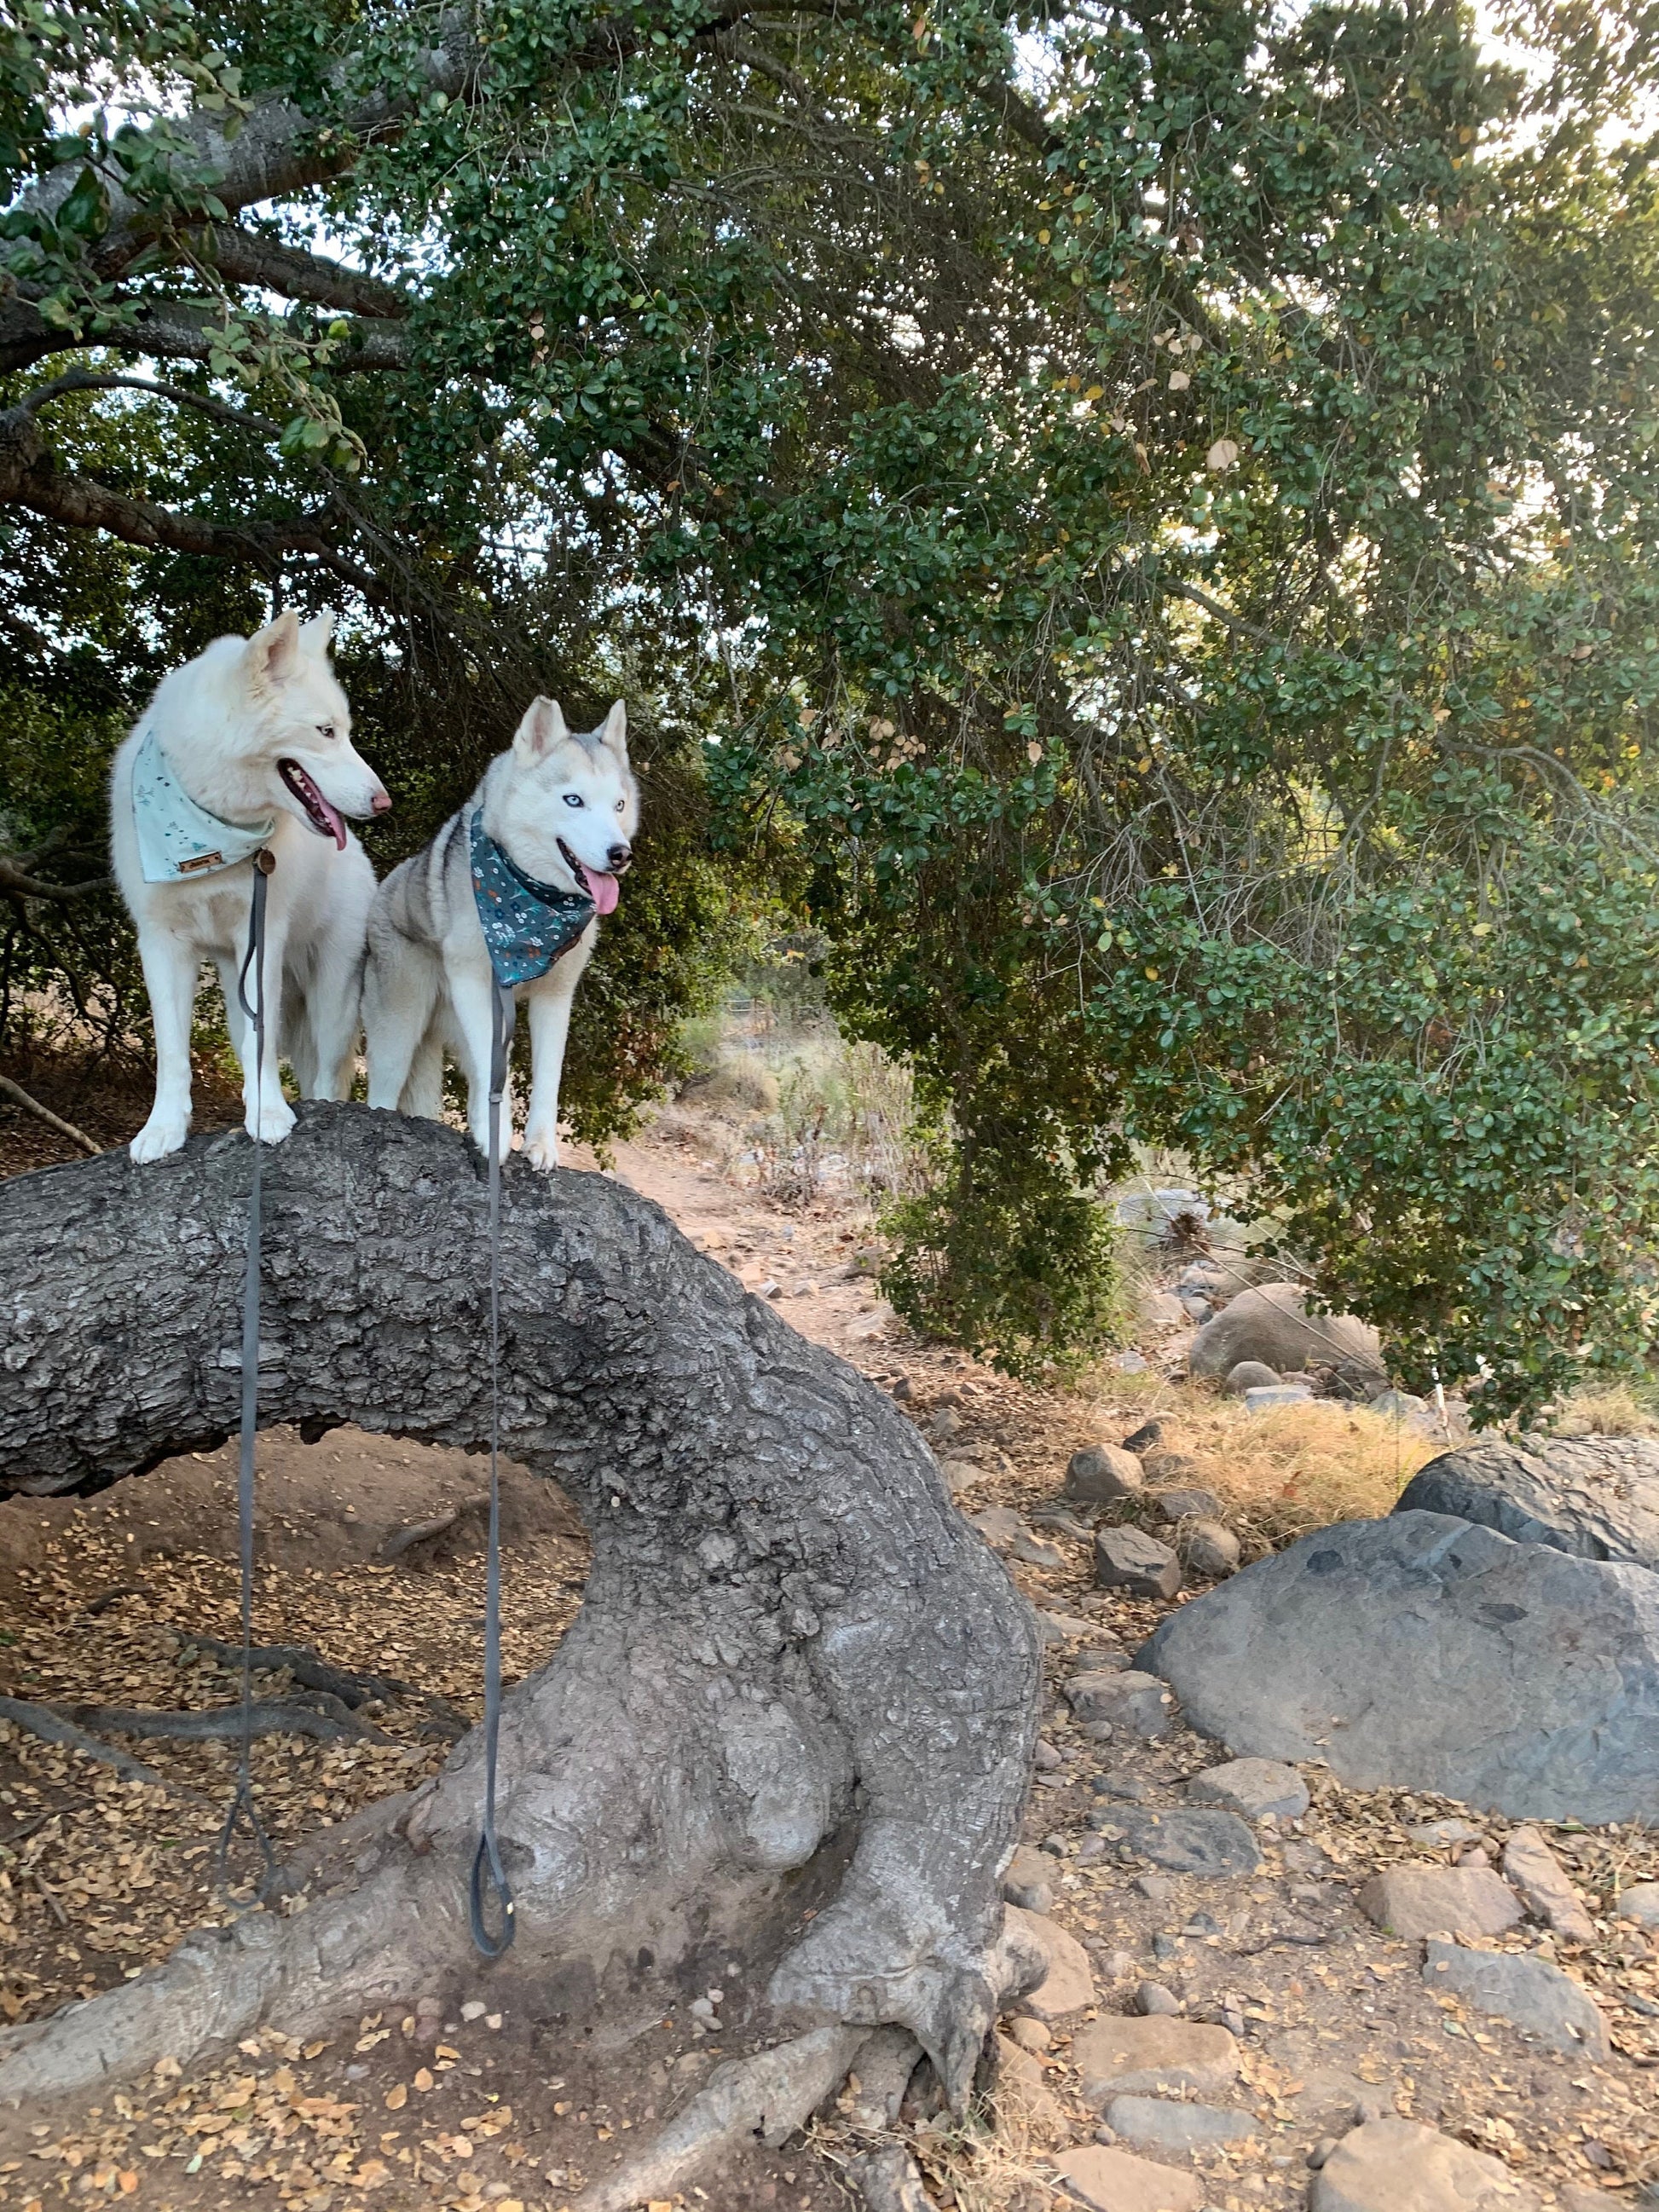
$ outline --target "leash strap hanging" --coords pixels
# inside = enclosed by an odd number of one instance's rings
[[[236,1784],[219,1841],[216,1865],[222,1889],[227,1884],[228,1852],[239,1831],[258,1845],[265,1865],[259,1895],[276,1865],[274,1850],[253,1801],[251,1771],[252,1700],[251,1674],[255,1451],[257,1431],[262,1247],[262,1138],[254,1136],[246,1241],[246,1265],[242,1306],[241,1388],[238,1497],[240,1573],[241,1675],[240,1752]],[[238,998],[252,1035],[256,1129],[262,1117],[265,1015],[264,966],[268,879],[276,860],[267,847],[254,854],[247,947],[238,981]],[[252,1003],[247,995],[250,970],[252,977]]]
[[[499,1449],[500,1407],[499,1373],[502,1111],[515,1019],[514,993],[492,977],[488,1165],[489,1278],[489,1377],[491,1404],[484,1649],[485,1736],[485,1788],[481,1832],[471,1868],[470,1897],[471,1935],[477,1950],[487,1959],[500,1957],[512,1944],[516,1930],[514,1903],[499,1850],[495,1822],[501,1695]],[[486,1897],[492,1893],[499,1911],[500,1931],[492,1935],[486,1913]]]

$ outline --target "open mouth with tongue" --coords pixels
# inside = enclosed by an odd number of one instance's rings
[[[561,853],[576,879],[578,885],[592,901],[599,916],[606,916],[614,912],[619,899],[619,878],[616,874],[603,872],[585,866],[576,859],[561,838],[558,842]]]
[[[332,838],[338,850],[344,850],[347,842],[347,830],[343,815],[325,797],[299,762],[285,757],[276,763],[278,773],[289,790],[298,800],[310,824],[318,833]]]

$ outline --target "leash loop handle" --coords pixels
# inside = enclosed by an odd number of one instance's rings
[[[242,1313],[238,1507],[240,1549],[241,1656],[240,1730],[237,1778],[217,1846],[216,1873],[221,1892],[228,1892],[229,1850],[239,1832],[258,1845],[265,1868],[253,1901],[261,1901],[276,1864],[273,1848],[254,1802],[251,1774],[252,1711],[252,1583],[262,1250],[262,1193],[263,1139],[255,1133],[247,1214]],[[253,856],[247,948],[238,978],[238,999],[250,1025],[253,1042],[253,1082],[256,1133],[262,1117],[266,1015],[264,984],[267,892],[275,856],[263,846]],[[234,1911],[249,1911],[251,1905],[227,1897]],[[252,972],[252,1000],[247,992]]]
[[[485,1785],[481,1832],[471,1865],[469,1898],[471,1936],[477,1948],[485,1959],[499,1958],[510,1948],[517,1929],[514,1902],[498,1846],[495,1811],[501,1701],[501,1591],[499,1471],[500,1373],[501,1196],[503,1106],[516,1013],[513,990],[491,976],[491,1038],[488,1124],[490,1435],[484,1648],[485,1739]],[[492,1896],[500,1925],[492,1932],[488,1905]]]

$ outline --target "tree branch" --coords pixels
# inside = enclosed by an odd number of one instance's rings
[[[99,1157],[104,1149],[82,1131],[45,1106],[13,1079],[0,1073],[0,1094],[72,1142],[91,1157]]]
[[[216,398],[175,386],[133,376],[72,370],[30,392],[19,404],[19,410],[33,416],[41,406],[76,392],[126,389],[158,396],[225,423],[248,430],[263,438],[280,438],[283,427],[272,419],[243,411]]]
[[[15,860],[0,854],[0,896],[45,900],[67,903],[112,887],[113,878],[104,875],[64,885],[37,878],[18,866]]]
[[[207,234],[205,260],[232,283],[258,287],[292,300],[302,300],[363,318],[399,319],[408,316],[414,301],[398,288],[313,252],[231,226],[215,225]]]
[[[164,300],[137,301],[132,319],[103,330],[63,329],[47,322],[33,302],[20,296],[0,300],[0,373],[22,368],[52,355],[100,344],[156,358],[208,362],[225,317],[220,302]],[[404,329],[385,318],[352,319],[347,338],[329,361],[331,373],[396,370],[409,364],[409,341]]]

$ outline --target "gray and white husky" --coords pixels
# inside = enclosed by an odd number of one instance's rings
[[[474,890],[474,862],[482,849],[489,866],[504,854],[510,873],[502,880],[571,902],[592,901],[592,912],[580,933],[543,975],[514,988],[529,1009],[532,1076],[524,1139],[524,1155],[542,1171],[557,1165],[559,1091],[574,994],[597,940],[599,918],[614,912],[638,824],[639,795],[627,755],[625,705],[617,701],[598,731],[572,733],[556,702],[538,696],[526,712],[509,749],[492,761],[476,792],[424,849],[401,865],[380,885],[369,916],[364,1009],[370,1106],[440,1118],[444,1048],[449,1048],[467,1079],[469,1130],[481,1150],[487,1148],[493,968]],[[511,1096],[503,1100],[503,1131],[512,1129]]]
[[[350,709],[328,658],[334,617],[325,613],[301,624],[290,609],[251,638],[222,636],[167,678],[115,757],[111,780],[111,848],[114,875],[136,927],[157,1048],[154,1109],[130,1147],[135,1161],[155,1161],[185,1144],[191,1109],[191,1032],[200,965],[211,959],[222,977],[230,1037],[243,1066],[246,1127],[266,1143],[281,1140],[295,1120],[283,1095],[276,1062],[287,1059],[306,1097],[344,1098],[355,1055],[366,919],[374,889],[374,869],[344,821],[384,812],[392,803],[379,778],[350,744]],[[248,927],[253,853],[263,844],[275,858],[267,903],[264,979],[266,1047],[263,1073],[256,1073],[236,986]]]

